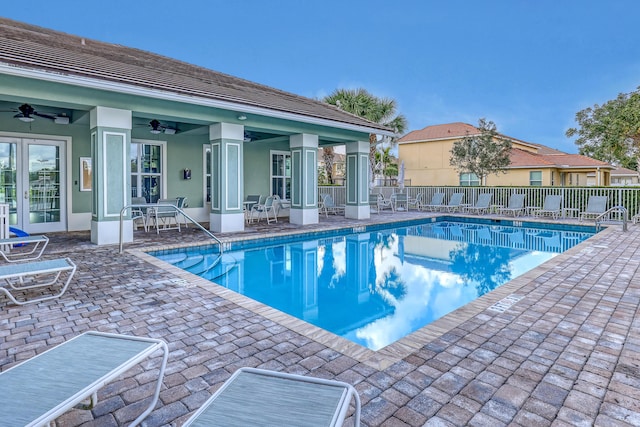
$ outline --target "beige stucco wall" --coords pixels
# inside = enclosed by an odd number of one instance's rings
[[[423,185],[436,186],[456,186],[460,185],[459,173],[449,164],[450,154],[455,139],[445,139],[447,140],[398,144],[398,159],[405,162],[405,178],[410,181],[412,185],[419,186]],[[486,186],[530,186],[530,171],[542,171],[542,186],[575,186],[596,185],[594,179],[587,181],[587,173],[594,174],[595,169],[580,169],[562,170],[554,168],[533,168],[511,169],[506,172],[488,176],[486,180]],[[600,185],[610,185],[610,179],[608,170],[600,169]],[[530,150],[530,147],[518,147]],[[568,175],[571,174],[571,181]]]

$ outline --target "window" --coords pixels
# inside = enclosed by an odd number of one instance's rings
[[[211,202],[211,145],[203,145],[203,157],[204,161],[203,170],[205,171],[203,179],[204,179],[203,185],[204,191],[203,195],[205,202]]]
[[[530,171],[530,186],[542,186],[542,171]]]
[[[270,194],[277,195],[284,200],[289,200],[291,195],[291,156],[290,152],[278,151],[271,151],[271,190]]]
[[[132,142],[130,154],[131,170],[131,197],[144,197],[148,203],[156,203],[158,199],[162,198],[164,177],[163,178],[164,166],[164,158],[163,154],[164,148],[164,143],[152,143]]]
[[[460,186],[478,186],[480,185],[480,181],[476,174],[472,173],[464,173],[460,174]]]

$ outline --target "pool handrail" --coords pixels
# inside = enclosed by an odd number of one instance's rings
[[[172,204],[152,204],[153,207],[168,207],[174,209],[186,219],[192,223],[210,237],[218,243],[219,249],[219,253],[222,254],[223,252],[223,242],[219,239],[208,230],[184,212],[183,210]],[[120,210],[119,239],[119,253],[123,253],[123,224],[124,214],[127,209],[138,208],[146,208],[150,207],[150,204],[130,204],[125,206]]]
[[[609,216],[609,214],[615,212],[622,213],[622,231],[625,232],[628,230],[627,222],[628,220],[628,211],[625,207],[620,205],[621,206],[614,206],[607,210],[601,214],[595,219],[596,231],[599,232],[601,228],[601,223],[604,218]]]

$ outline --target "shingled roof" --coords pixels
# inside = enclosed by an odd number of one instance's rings
[[[539,144],[524,141],[500,134],[513,142],[535,149],[531,151],[520,149],[517,145],[513,147],[510,154],[511,162],[510,168],[543,167],[570,168],[586,168],[601,167],[615,169],[610,164],[578,154],[569,154],[556,149]],[[480,131],[474,126],[460,122],[428,126],[422,129],[409,132],[397,141],[401,144],[406,143],[425,142],[449,139],[456,139],[471,135],[479,135]]]
[[[0,17],[0,62],[27,69],[101,80],[231,103],[333,121],[389,133],[391,129],[342,111],[331,105],[194,65],[156,54],[133,48],[97,41]]]

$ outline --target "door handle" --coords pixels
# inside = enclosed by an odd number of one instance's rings
[[[24,193],[24,199],[28,200],[29,198],[29,194],[28,190],[25,190]]]

